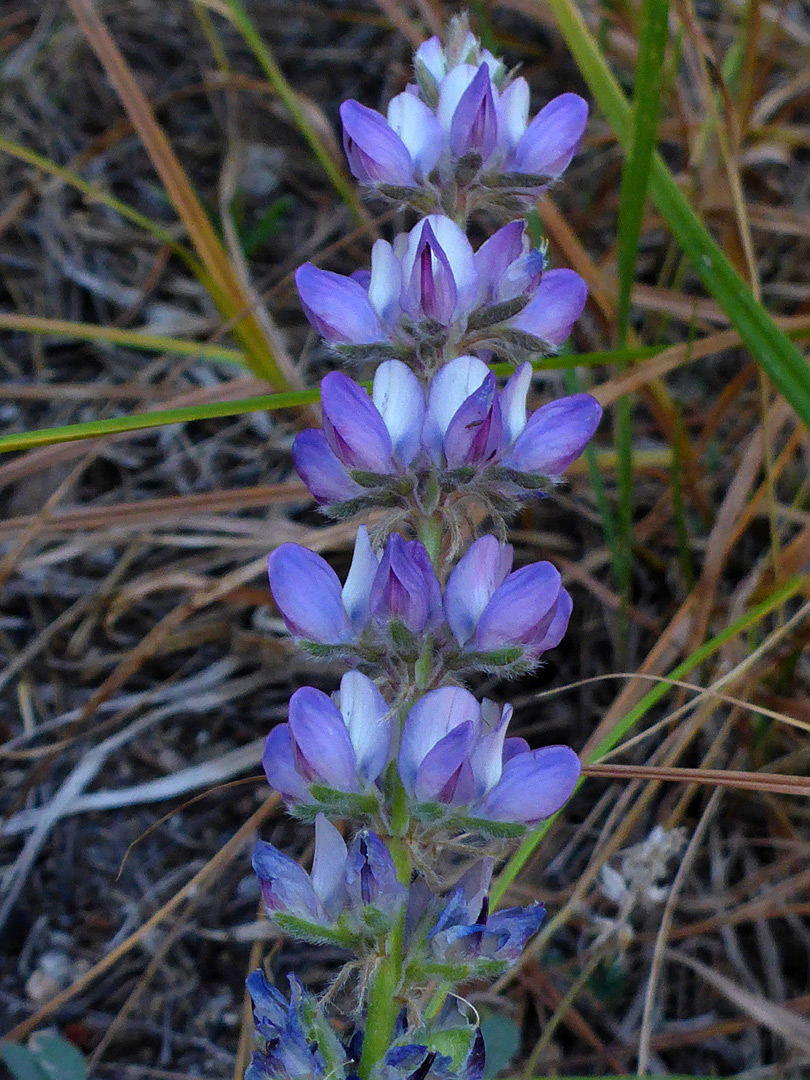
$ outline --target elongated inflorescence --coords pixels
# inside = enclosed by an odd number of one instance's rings
[[[269,580],[275,602],[289,632],[312,656],[344,661],[348,668],[334,694],[303,686],[290,699],[287,720],[267,735],[263,769],[291,813],[316,827],[311,871],[262,840],[252,858],[268,914],[289,935],[346,950],[347,966],[338,983],[355,997],[339,1028],[331,1025],[326,1003],[307,993],[294,975],[287,998],[258,971],[248,980],[259,1045],[245,1079],[308,1077],[369,1080],[481,1080],[484,1044],[472,1014],[452,989],[467,980],[494,978],[514,964],[545,916],[541,903],[491,911],[487,895],[495,861],[511,837],[555,814],[571,796],[580,774],[579,758],[568,746],[533,747],[509,732],[512,706],[476,697],[464,683],[477,671],[507,676],[530,671],[565,635],[573,603],[554,564],[544,560],[515,567],[504,524],[526,500],[540,498],[582,452],[599,424],[602,409],[592,396],[581,393],[528,410],[534,358],[561,345],[584,306],[588,289],[573,270],[549,267],[546,249],[532,245],[524,219],[509,221],[474,250],[465,231],[474,212],[521,213],[568,166],[584,132],[588,106],[574,94],[561,94],[529,119],[529,86],[476,41],[462,18],[415,51],[415,82],[391,100],[386,117],[352,100],[341,107],[345,151],[351,171],[368,192],[422,214],[409,231],[373,244],[370,267],[346,277],[306,263],[295,274],[305,316],[339,360],[371,365],[371,389],[337,369],[321,382],[323,426],[298,433],[293,446],[294,466],[324,513],[336,518],[370,515],[357,531],[352,563],[343,582],[324,558],[294,543],[281,544],[269,556]],[[501,384],[490,366],[493,356],[512,362],[515,372]]]

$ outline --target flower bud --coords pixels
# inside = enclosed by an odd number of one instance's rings
[[[395,619],[404,624],[411,633],[418,634],[435,630],[443,620],[440,586],[425,548],[419,541],[406,541],[398,534],[392,534],[387,543],[371,588],[369,604],[372,616],[379,624]]]
[[[350,847],[346,865],[345,882],[351,903],[358,909],[370,906],[388,915],[394,916],[404,904],[407,890],[398,880],[395,866],[387,847],[376,834],[368,830],[362,830],[354,839]]]

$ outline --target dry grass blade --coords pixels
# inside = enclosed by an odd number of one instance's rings
[[[226,318],[235,319],[234,332],[247,351],[251,368],[281,391],[297,384],[293,370],[284,370],[283,359],[274,355],[258,321],[252,313],[250,300],[244,293],[209,219],[175,155],[146,98],[98,13],[92,0],[68,0],[69,5],[93,49],[102,63],[133,125],[141,137],[176,209],[187,229],[197,252],[210,278],[212,297],[221,307]]]
[[[25,1038],[51,1016],[103,974],[115,966],[119,960],[144,940],[150,932],[172,913],[183,901],[209,886],[216,878],[222,874],[241,851],[246,843],[275,810],[279,803],[279,797],[273,794],[240,828],[237,832],[209,862],[199,871],[165,904],[124,941],[65,990],[60,993],[29,1018],[16,1026],[3,1037],[8,1041],[19,1041]]]
[[[810,1021],[781,1006],[771,1002],[748,991],[738,983],[699,961],[677,950],[666,949],[666,958],[688,968],[718,990],[741,1010],[757,1022],[782,1037],[792,1046],[806,1054],[810,1054]]]
[[[583,765],[583,775],[597,777],[608,777],[627,780],[644,779],[694,783],[753,791],[805,796],[810,796],[810,777],[794,776],[784,776],[780,774],[762,774],[743,771],[613,764]]]

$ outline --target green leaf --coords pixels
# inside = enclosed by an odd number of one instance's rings
[[[30,1050],[13,1043],[0,1043],[0,1057],[14,1080],[50,1080],[40,1066],[37,1058]]]
[[[777,327],[767,311],[755,298],[689,204],[663,160],[657,154],[653,156],[650,172],[650,191],[653,199],[704,284],[723,309],[754,357],[806,425],[810,428],[810,366],[785,333]],[[631,111],[625,95],[613,75],[574,0],[548,0],[548,6],[555,15],[561,31],[590,89],[609,121],[619,142],[627,151],[631,144]]]
[[[498,1014],[490,1014],[482,1017],[481,1028],[485,1044],[486,1058],[484,1072],[484,1080],[491,1080],[514,1060],[520,1048],[521,1039],[519,1026],[511,1018]]]
[[[84,1057],[74,1045],[59,1035],[39,1032],[31,1036],[29,1046],[36,1054],[40,1067],[49,1080],[87,1080],[88,1070]]]

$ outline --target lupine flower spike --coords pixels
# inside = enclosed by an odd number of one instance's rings
[[[581,97],[564,91],[530,118],[529,85],[480,45],[463,18],[415,50],[414,81],[392,99],[384,115],[352,100],[340,109],[347,165],[367,192],[416,211],[406,232],[374,242],[369,264],[348,277],[306,262],[294,275],[304,311],[332,361],[377,366],[351,375],[332,369],[321,382],[322,426],[299,432],[292,445],[293,464],[317,504],[334,519],[370,518],[357,528],[351,564],[343,582],[324,556],[292,542],[274,548],[267,563],[271,594],[286,631],[314,658],[329,662],[315,685],[293,691],[285,719],[268,733],[262,762],[268,782],[299,821],[314,824],[315,842],[310,871],[272,844],[259,840],[252,859],[267,914],[285,934],[329,946],[348,966],[336,986],[356,988],[353,1005],[333,1029],[329,1001],[308,994],[293,974],[287,998],[259,971],[248,979],[258,1045],[244,1080],[482,1080],[485,1047],[476,1019],[450,988],[465,980],[495,978],[516,962],[545,915],[542,903],[497,909],[489,899],[492,869],[512,838],[561,811],[580,780],[580,759],[568,745],[534,746],[510,731],[512,705],[476,697],[466,682],[475,671],[504,676],[527,673],[563,642],[574,602],[552,562],[522,560],[505,540],[507,519],[559,483],[598,429],[602,407],[587,393],[541,402],[532,394],[533,358],[561,347],[587,303],[587,287],[574,270],[550,266],[545,244],[532,244],[522,212],[568,168],[584,134],[588,109]],[[474,248],[466,229],[479,209],[514,217]],[[514,365],[503,382],[490,365],[495,356]],[[337,663],[347,666],[335,690]]]

